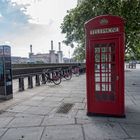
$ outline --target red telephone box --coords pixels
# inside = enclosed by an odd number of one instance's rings
[[[99,16],[92,19],[85,23],[86,39],[86,65],[87,99],[87,115],[101,115],[110,116],[125,117],[124,108],[124,36],[125,38],[124,29],[124,19],[118,16],[108,15],[102,15],[104,16]]]

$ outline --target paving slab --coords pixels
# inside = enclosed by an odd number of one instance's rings
[[[36,96],[31,99],[32,100],[39,100],[39,101],[44,99],[45,97],[40,96]]]
[[[8,128],[0,128],[0,137],[7,131]],[[1,139],[1,138],[0,138]]]
[[[136,103],[135,104],[135,100],[132,96],[129,96],[125,97],[125,103],[126,107],[128,105],[135,105]]]
[[[44,102],[54,101],[59,102],[63,100],[63,97],[56,97],[52,96],[54,97],[46,97],[44,100]]]
[[[42,101],[38,101],[29,99],[30,100],[23,101],[25,102],[20,103],[20,105],[22,105],[25,106],[23,105],[28,106],[37,106],[42,103]]]
[[[127,133],[130,137],[131,138],[136,139],[140,139],[140,125],[136,124],[121,124],[122,128],[126,131],[124,132],[128,132]]]
[[[137,93],[133,93],[133,95],[132,95],[135,100],[138,101],[140,100],[140,96],[139,92]]]
[[[57,126],[52,126],[46,127],[45,131],[44,132],[41,140],[83,140],[83,136],[82,129],[80,125],[61,125]]]
[[[9,121],[11,121],[15,118],[13,117],[0,117],[0,128],[5,127],[11,122]]]
[[[56,125],[64,125],[75,124],[75,119],[73,118],[59,117],[50,117],[46,116],[41,125],[43,126]]]
[[[22,112],[28,109],[29,108],[31,107],[29,106],[21,106],[23,105],[19,106],[21,105],[17,106],[11,107],[6,111],[11,112]]]
[[[72,109],[67,113],[57,113],[58,108],[54,108],[49,114],[50,117],[62,117],[71,118],[75,118],[76,115],[78,111],[77,109]]]
[[[84,124],[98,122],[102,121],[103,122],[108,122],[108,117],[96,116],[92,116],[90,117],[86,115],[86,111],[84,110],[78,110],[76,117],[75,117],[77,125],[78,124]]]
[[[131,124],[140,124],[140,113],[127,113],[126,116],[126,118],[114,118],[112,117],[111,119],[111,117],[107,120],[114,122],[124,123]]]
[[[63,102],[51,101],[43,101],[42,103],[38,105],[38,106],[42,107],[40,106],[49,107],[57,107],[61,105],[62,103]]]
[[[23,112],[24,113],[32,114],[43,115],[48,115],[49,113],[53,108],[54,107],[46,107],[40,106],[42,107],[39,106],[35,106],[37,107],[31,107]]]
[[[68,91],[61,91],[61,92],[57,92],[57,94],[51,93],[50,92],[48,93],[47,94],[45,93],[45,94],[41,94],[41,96],[44,96],[44,97],[63,97],[64,98],[64,97],[69,97],[70,96],[70,93]],[[67,94],[66,92],[68,92]],[[69,94],[68,94],[69,93]]]
[[[40,116],[44,117],[44,115],[40,114],[36,114],[24,113],[18,113],[14,116],[17,117],[29,117],[27,116],[32,117],[40,117]]]
[[[7,127],[25,127],[23,126],[34,127],[32,126],[36,127],[34,126],[39,126],[41,123],[44,117],[42,116],[31,116],[33,115],[29,116],[30,115],[26,116],[22,116],[16,117],[9,123]]]
[[[3,111],[1,115],[0,113],[0,117],[3,117],[1,118],[6,117],[13,117],[18,113],[14,112]]]
[[[83,110],[82,109],[84,110],[86,105],[85,103],[75,103],[73,108],[76,109],[81,110],[79,109]]]
[[[84,100],[84,98],[80,97],[73,97],[75,98],[70,97],[68,98],[64,98],[63,102],[70,103],[75,103],[79,102],[80,103],[81,101],[81,104]]]
[[[106,140],[106,139],[108,140],[109,139],[113,140],[111,139],[124,139],[129,137],[121,127],[120,125],[116,123],[100,122],[95,122],[91,124],[83,124],[84,131],[85,135],[85,140],[98,140],[102,139]]]
[[[136,105],[126,105],[125,109],[127,114],[128,113],[130,113],[128,112],[133,113],[140,113],[140,104]]]
[[[44,128],[42,127],[27,127],[23,128],[10,128],[1,138],[1,140],[40,140],[42,133]]]

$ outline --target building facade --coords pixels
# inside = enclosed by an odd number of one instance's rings
[[[15,56],[11,56],[11,60],[12,64],[25,64],[30,62],[30,59],[26,57],[21,57]]]
[[[51,41],[51,51],[50,49],[49,53],[44,53],[34,54],[32,50],[32,45],[30,45],[30,50],[29,57],[30,63],[63,63],[63,52],[61,50],[61,44],[59,41],[59,49],[56,53],[55,50],[53,48],[53,41]]]

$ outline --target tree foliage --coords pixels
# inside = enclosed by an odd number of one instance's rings
[[[126,20],[126,24],[125,28],[126,34],[126,53],[130,53],[128,54],[134,53],[137,58],[139,50],[140,44],[140,0],[92,0],[85,0],[79,5],[77,5],[77,7],[68,11],[66,16],[65,16],[62,25],[61,23],[62,34],[63,32],[66,36],[66,40],[64,40],[64,44],[72,46],[75,41],[78,45],[79,46],[75,49],[74,56],[78,59],[84,59],[85,45],[85,41],[84,24],[85,22],[94,17],[100,15],[110,14],[120,16]]]

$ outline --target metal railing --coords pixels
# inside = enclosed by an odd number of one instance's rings
[[[16,64],[12,65],[12,71],[13,79],[18,79],[19,87],[19,91],[23,91],[25,90],[24,83],[24,79],[27,78],[28,78],[28,87],[29,89],[33,88],[33,76],[35,79],[35,86],[40,86],[42,84],[46,84],[46,82],[43,82],[44,76],[42,73],[44,69],[48,69],[52,71],[52,72],[59,69],[60,70],[61,68],[61,71],[68,69],[74,69],[75,67],[79,67],[79,69],[80,73],[84,73],[85,71],[85,63],[63,63],[59,64]]]

